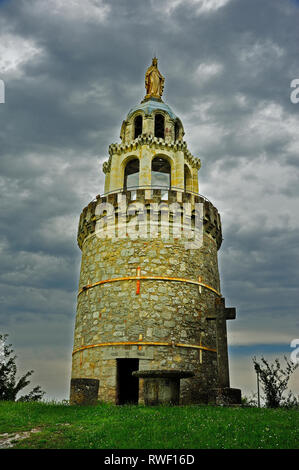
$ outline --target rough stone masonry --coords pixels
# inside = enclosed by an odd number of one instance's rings
[[[222,240],[220,215],[212,203],[198,193],[198,172],[201,160],[192,156],[183,140],[184,132],[182,122],[162,100],[161,96],[152,95],[147,81],[147,96],[141,103],[130,110],[121,128],[121,143],[109,146],[109,160],[102,165],[106,175],[104,195],[96,197],[82,212],[79,223],[78,242],[82,255],[73,351],[71,402],[76,402],[76,379],[97,379],[100,385],[94,388],[98,400],[117,404],[130,403],[144,403],[143,380],[132,377],[132,371],[161,370],[181,370],[192,372],[193,377],[182,378],[179,395],[181,404],[208,402],[215,403],[239,403],[241,398],[240,390],[230,389],[227,351],[226,320],[235,318],[235,309],[227,309],[221,295],[217,256]],[[186,243],[186,220],[195,231],[196,206],[202,207],[201,244],[190,248]],[[147,73],[147,78],[158,67],[154,63]],[[80,401],[85,403],[80,381]],[[124,204],[132,209],[123,213]],[[143,225],[143,231],[131,232]],[[163,75],[155,74],[155,81]],[[91,400],[89,388],[87,402]],[[188,214],[183,218],[187,206]],[[174,215],[173,206],[178,212]]]

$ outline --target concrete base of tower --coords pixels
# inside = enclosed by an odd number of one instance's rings
[[[239,389],[226,387],[224,388],[216,388],[208,390],[205,392],[201,392],[199,398],[200,403],[209,404],[230,406],[229,405],[241,405],[241,390]]]

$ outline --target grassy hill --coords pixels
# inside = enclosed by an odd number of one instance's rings
[[[134,406],[117,406],[101,404],[95,407],[82,407],[57,404],[0,402],[0,446],[4,433],[19,433],[37,428],[38,432],[30,434],[28,438],[14,443],[13,448],[49,448],[62,449],[86,448],[109,449],[206,449],[230,448],[261,449],[284,448],[299,449],[299,410],[244,408],[236,408],[205,406],[156,407]]]

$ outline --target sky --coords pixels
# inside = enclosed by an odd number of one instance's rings
[[[80,265],[80,251],[76,244],[77,226],[81,210],[98,194],[104,192],[102,164],[108,157],[108,145],[119,142],[120,127],[129,110],[144,98],[144,74],[154,54],[158,56],[160,72],[165,76],[164,100],[182,120],[189,151],[203,162],[199,175],[200,192],[211,200],[221,214],[224,240],[219,253],[221,288],[227,306],[237,307],[237,319],[228,323],[231,384],[250,396],[256,386],[251,357],[264,355],[271,360],[291,354],[290,342],[299,337],[298,292],[299,230],[299,105],[290,101],[290,82],[299,77],[299,2],[293,0],[70,0],[0,0],[0,79],[5,83],[5,102],[0,105],[0,333],[7,333],[17,355],[20,372],[35,369],[31,385],[39,384],[47,392],[46,399],[68,399],[74,324]],[[299,394],[298,370],[292,380],[291,389]]]

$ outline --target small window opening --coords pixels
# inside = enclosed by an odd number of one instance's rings
[[[135,118],[134,123],[134,138],[135,140],[138,136],[142,134],[143,119],[141,115],[139,115]]]
[[[171,184],[171,167],[169,161],[161,157],[155,157],[152,161],[152,186],[163,187],[170,188]]]
[[[162,138],[164,139],[165,137],[164,138],[165,133],[164,132],[164,116],[161,114],[156,114],[155,117],[155,137]]]
[[[134,160],[130,160],[126,166],[125,170],[124,181],[124,189],[130,189],[128,188],[138,187],[139,183],[139,160],[137,159],[132,159]]]

